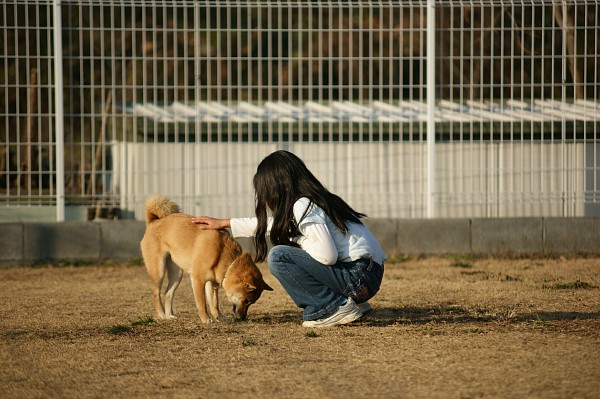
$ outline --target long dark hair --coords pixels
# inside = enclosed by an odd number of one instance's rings
[[[293,209],[294,203],[300,198],[305,197],[322,209],[342,232],[347,233],[347,222],[361,223],[360,218],[367,216],[351,208],[343,199],[327,190],[317,178],[311,173],[302,160],[291,152],[280,150],[269,154],[258,166],[253,181],[255,192],[255,211],[258,222],[257,230],[254,239],[256,251],[256,261],[260,262],[265,260],[267,253],[267,208],[272,211],[273,223],[270,234],[270,240],[273,245],[285,245],[298,246],[291,240],[300,233],[294,219]]]

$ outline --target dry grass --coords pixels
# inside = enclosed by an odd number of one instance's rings
[[[352,325],[322,330],[308,330],[300,327],[300,312],[263,265],[267,282],[275,288],[249,310],[250,321],[202,325],[198,320],[187,278],[176,294],[175,305],[179,320],[155,323],[151,313],[150,286],[142,266],[130,264],[108,264],[76,267],[72,266],[13,267],[0,269],[0,293],[3,305],[0,311],[0,388],[3,398],[142,398],[146,397],[193,398],[315,397],[328,398],[467,398],[490,397],[515,398],[595,398],[600,390],[600,259],[479,259],[440,257],[421,259],[404,259],[399,263],[387,265],[381,292],[371,301],[375,309],[372,315]]]

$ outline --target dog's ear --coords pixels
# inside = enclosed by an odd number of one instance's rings
[[[267,291],[273,291],[273,287],[272,289],[267,283],[263,281],[263,289]]]
[[[249,283],[245,283],[245,289],[248,291],[252,291],[256,290],[256,286],[253,285]]]

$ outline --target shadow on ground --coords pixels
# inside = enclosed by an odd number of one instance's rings
[[[456,306],[446,307],[427,307],[379,308],[374,310],[359,321],[360,325],[383,327],[393,325],[406,325],[445,324],[463,324],[496,322],[501,323],[546,322],[584,320],[600,320],[600,312],[590,312],[546,311],[523,314],[515,314],[510,310],[495,310],[477,309],[471,310]],[[287,322],[294,323],[301,323],[301,313],[285,311],[253,318],[254,322],[277,323]]]

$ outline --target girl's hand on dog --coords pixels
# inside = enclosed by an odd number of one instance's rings
[[[207,230],[218,230],[228,228],[230,227],[230,219],[222,219],[214,218],[206,216],[198,216],[191,219],[192,223],[197,224],[200,229]]]

